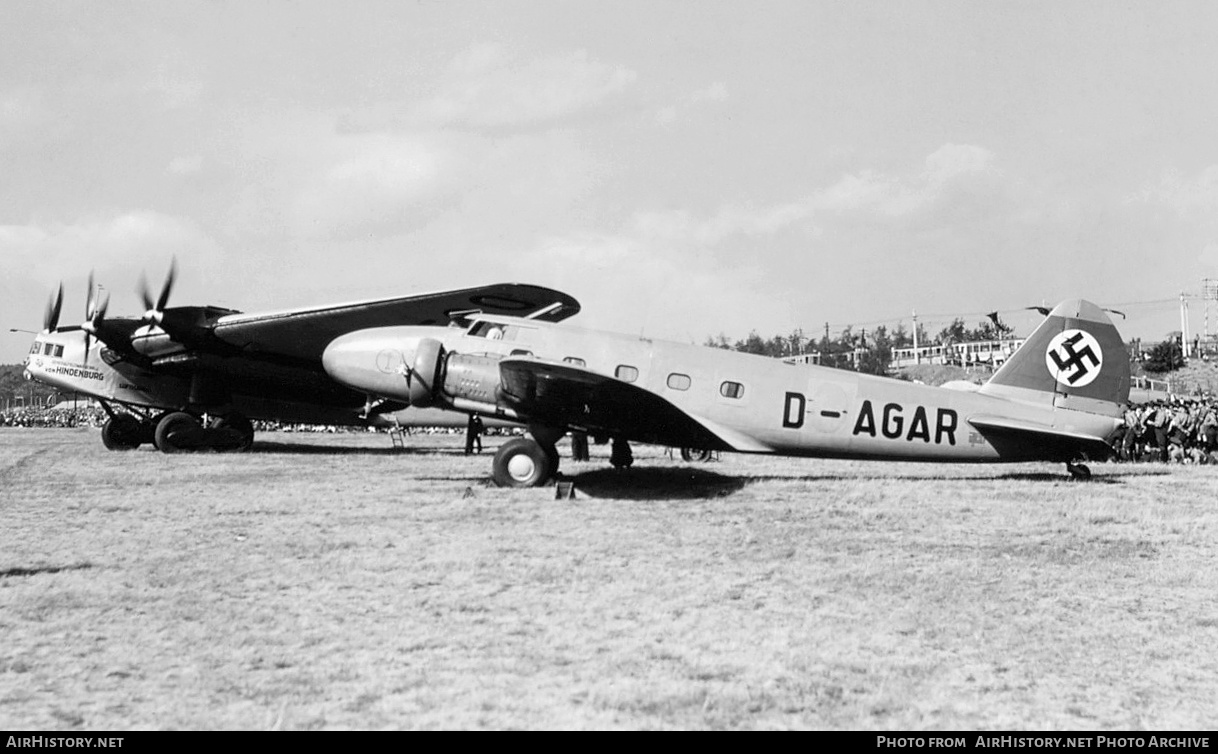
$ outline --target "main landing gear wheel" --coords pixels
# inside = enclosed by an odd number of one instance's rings
[[[540,444],[528,438],[516,438],[506,443],[497,451],[493,460],[492,476],[496,486],[520,488],[541,486],[549,480],[553,473],[550,456]]]
[[[681,458],[687,462],[709,462],[712,457],[712,451],[708,449],[686,448],[682,448],[680,452]]]
[[[1086,465],[1079,463],[1067,463],[1067,470],[1075,480],[1082,481],[1086,481],[1091,479],[1091,472]]]
[[[135,450],[142,442],[142,431],[141,422],[133,415],[122,413],[117,413],[106,421],[102,428],[101,436],[103,444],[108,450],[117,451]]]
[[[163,453],[176,453],[193,451],[205,446],[203,439],[204,430],[199,421],[193,416],[184,412],[174,412],[163,417],[158,423],[155,434],[155,444]]]

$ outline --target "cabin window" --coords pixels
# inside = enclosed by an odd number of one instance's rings
[[[634,382],[638,379],[639,373],[638,369],[635,367],[627,365],[618,365],[615,370],[615,377],[625,382]]]
[[[579,367],[585,367],[586,363],[584,359],[581,358],[568,356],[563,359],[564,362]]]
[[[734,399],[739,399],[743,396],[744,390],[744,386],[740,383],[732,381],[726,381],[721,384],[720,392],[722,396]]]
[[[53,351],[53,357],[58,358],[62,357],[64,349],[64,345],[55,345]]]
[[[689,389],[691,385],[691,379],[688,375],[677,373],[671,373],[667,379],[667,384],[670,389],[684,391]]]

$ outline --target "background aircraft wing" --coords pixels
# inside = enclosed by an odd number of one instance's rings
[[[967,421],[994,445],[998,446],[1004,443],[1021,445],[1027,448],[1029,457],[1059,457],[1067,462],[1077,460],[1080,452],[1092,460],[1106,459],[1112,452],[1112,448],[1105,439],[1094,436],[1007,417],[991,416],[973,416]],[[1018,451],[1012,451],[1010,455],[1019,455]]]
[[[325,347],[338,336],[360,329],[401,325],[446,325],[454,315],[469,311],[525,317],[548,307],[553,307],[536,317],[542,321],[557,322],[579,313],[580,305],[572,296],[548,288],[522,284],[496,284],[480,287],[394,298],[274,312],[226,315],[216,321],[212,333],[217,339],[251,357],[285,357],[319,363]]]
[[[767,449],[736,432],[727,432],[683,410],[659,395],[644,388],[572,365],[541,361],[527,358],[507,358],[500,362],[500,397],[519,414],[531,421],[648,443],[715,450],[757,451]]]

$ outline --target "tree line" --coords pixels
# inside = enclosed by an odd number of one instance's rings
[[[870,329],[855,330],[849,325],[835,337],[831,337],[827,325],[824,335],[818,339],[806,337],[802,329],[785,336],[776,336],[766,339],[753,330],[745,339],[732,342],[723,334],[707,338],[703,345],[778,358],[818,352],[821,365],[880,375],[886,374],[891,363],[893,350],[913,346],[912,331],[903,322],[890,329],[883,325]],[[970,329],[962,318],[957,318],[933,336],[929,336],[923,325],[918,324],[918,346],[947,345],[954,343],[995,340],[1012,336],[1012,330],[994,312]]]

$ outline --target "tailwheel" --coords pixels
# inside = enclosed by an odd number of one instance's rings
[[[218,418],[211,425],[212,436],[211,441],[212,447],[218,450],[238,452],[243,452],[249,450],[253,443],[254,435],[254,429],[251,421],[242,414],[234,412]]]
[[[549,455],[538,442],[527,438],[516,438],[501,446],[494,456],[492,477],[496,485],[502,487],[533,487],[542,486],[551,478],[553,471]]]
[[[1085,464],[1079,463],[1068,463],[1066,465],[1068,471],[1075,480],[1086,481],[1091,479],[1091,471]]]
[[[206,433],[201,424],[194,416],[184,412],[173,412],[163,417],[158,423],[155,434],[155,444],[163,453],[172,453],[189,452],[206,448],[207,444]]]
[[[140,420],[130,414],[122,413],[116,413],[106,421],[102,428],[101,436],[103,444],[108,450],[117,451],[135,450],[142,443],[142,429]]]

